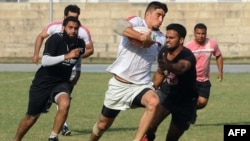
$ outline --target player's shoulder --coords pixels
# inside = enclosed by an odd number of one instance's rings
[[[89,31],[88,27],[87,27],[83,25],[81,25],[78,30],[82,32],[89,32]]]
[[[185,42],[185,47],[190,48],[194,43],[195,45],[195,41],[193,40],[188,41],[186,44]]]
[[[48,27],[53,26],[62,26],[63,22],[61,21],[54,21],[50,23],[49,22]]]

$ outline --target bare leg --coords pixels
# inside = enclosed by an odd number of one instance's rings
[[[134,141],[140,141],[146,133],[151,125],[153,121],[154,117],[155,119],[157,109],[159,105],[159,99],[157,95],[156,95],[154,91],[150,90],[151,91],[146,92],[142,98],[141,102],[144,106],[145,104],[145,110],[139,122],[138,130],[137,131],[135,136]]]
[[[166,109],[166,108],[161,105],[160,105],[157,111],[157,113],[151,126],[150,127],[150,128],[146,134],[147,138],[149,141],[153,141],[155,138],[155,134],[157,130],[158,127],[161,123],[170,113],[170,111]]]
[[[70,107],[70,99],[68,94],[63,94],[59,96],[57,100],[58,109],[56,115],[54,119],[54,123],[53,130],[55,133],[59,134],[60,131],[63,125],[67,118],[69,109]]]
[[[68,126],[65,120],[63,127],[64,126],[68,127],[66,126]],[[57,109],[58,111],[58,105],[56,105]]]
[[[35,123],[39,117],[40,116],[35,117],[31,117],[33,116],[26,115],[22,121],[20,123],[15,136],[14,139],[14,141],[21,141],[24,136],[28,131]]]
[[[101,137],[103,133],[104,132],[112,125],[115,119],[116,118],[107,118],[102,115],[101,115],[98,122],[94,125],[93,130],[91,134],[90,139],[89,141],[98,141]]]

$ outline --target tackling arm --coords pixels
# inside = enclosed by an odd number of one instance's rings
[[[156,89],[158,89],[160,85],[163,81],[165,77],[163,73],[159,67],[156,72],[154,74],[152,82],[153,82],[153,87]]]

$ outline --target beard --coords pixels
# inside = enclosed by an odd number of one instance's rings
[[[173,46],[175,47],[167,48],[169,52],[173,52],[179,47],[177,46]]]
[[[78,38],[75,34],[75,36],[69,36],[65,30],[63,32],[63,39],[67,44],[71,44],[76,42]]]

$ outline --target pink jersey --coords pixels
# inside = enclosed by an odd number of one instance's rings
[[[56,21],[58,22],[53,22],[49,24],[46,26],[46,30],[48,35],[53,35],[51,34],[62,32],[62,21]],[[87,43],[92,42],[90,33],[89,30],[84,26],[82,24],[78,31],[78,36],[79,38],[84,40],[86,45],[87,44],[89,44]]]
[[[220,52],[217,42],[213,40],[207,38],[204,44],[203,45],[199,45],[195,40],[193,40],[187,43],[185,46],[191,50],[194,54],[196,58],[197,62],[196,65],[197,77],[197,81],[199,81],[201,82],[209,80],[210,66],[210,62],[212,54],[214,56],[220,56],[221,54],[221,50]]]

